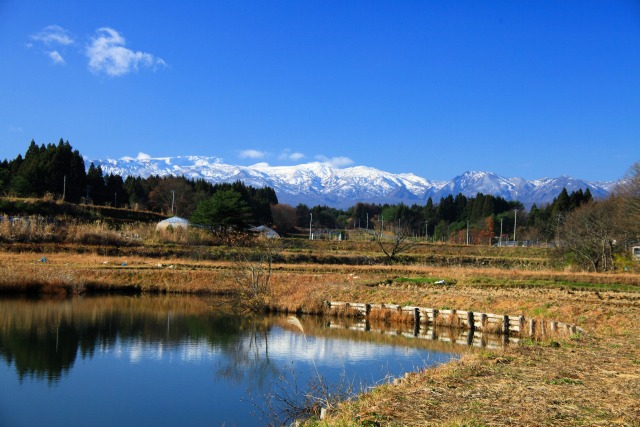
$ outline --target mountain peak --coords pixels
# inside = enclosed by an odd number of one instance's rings
[[[215,183],[242,181],[255,187],[268,186],[274,188],[280,202],[295,205],[302,203],[312,206],[320,204],[343,208],[353,206],[356,202],[423,204],[430,197],[437,203],[440,198],[461,193],[470,198],[478,193],[497,195],[508,200],[517,200],[526,205],[550,203],[565,186],[568,192],[589,188],[594,197],[606,197],[615,183],[596,183],[565,176],[558,178],[545,178],[537,180],[528,180],[521,178],[504,178],[492,172],[480,171],[467,171],[449,181],[431,181],[411,173],[396,174],[365,166],[336,167],[328,162],[313,162],[291,166],[272,166],[266,163],[258,163],[251,166],[242,166],[226,164],[216,157],[197,156],[154,157],[140,152],[136,157],[123,157],[118,160],[111,159],[92,161],[96,166],[100,165],[105,174],[113,173],[123,176],[183,176],[193,179],[203,179]]]

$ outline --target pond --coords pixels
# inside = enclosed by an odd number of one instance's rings
[[[96,426],[223,426],[268,425],[276,411],[284,421],[288,413],[282,411],[283,399],[300,400],[305,392],[322,384],[336,392],[339,384],[350,386],[356,393],[412,371],[446,362],[457,356],[466,347],[436,340],[433,330],[429,339],[415,339],[411,331],[384,330],[357,323],[338,324],[326,318],[302,317],[297,325],[285,316],[269,316],[253,319],[232,314],[221,300],[192,297],[108,296],[52,300],[0,299],[0,425],[7,427],[39,425],[56,426],[91,425]]]

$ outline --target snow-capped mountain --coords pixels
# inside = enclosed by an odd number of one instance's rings
[[[241,181],[255,187],[269,186],[275,189],[279,202],[294,205],[301,203],[311,206],[325,205],[343,208],[353,206],[356,202],[423,204],[431,196],[435,204],[448,194],[474,196],[479,192],[503,197],[508,200],[517,200],[526,205],[549,203],[565,187],[569,192],[589,188],[595,198],[606,197],[616,182],[589,182],[568,177],[527,180],[520,178],[505,178],[490,172],[467,172],[448,181],[431,181],[413,174],[395,174],[364,166],[337,168],[321,162],[316,162],[292,166],[273,166],[263,163],[247,166],[225,164],[219,158],[199,156],[183,156],[156,158],[140,153],[136,158],[126,157],[116,160],[111,159],[93,161],[94,165],[100,165],[105,174],[113,173],[123,176],[184,176],[191,179],[204,179],[213,183]]]

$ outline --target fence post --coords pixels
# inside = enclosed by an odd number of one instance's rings
[[[535,319],[530,319],[529,322],[529,335],[532,337],[536,336],[535,335],[536,327],[536,323]]]

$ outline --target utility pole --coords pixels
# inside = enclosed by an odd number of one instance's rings
[[[63,194],[62,198],[63,202],[65,201],[66,193],[66,175],[64,175],[63,182]]]
[[[514,209],[514,231],[513,238],[515,246],[517,246],[516,235],[517,214],[518,210],[516,209]]]
[[[469,245],[469,222],[467,219],[466,223],[467,227],[466,228],[466,245]]]
[[[310,218],[309,235],[309,239],[312,240],[312,212],[310,212]]]
[[[366,229],[368,230],[369,219],[369,215],[367,211],[366,216],[367,220],[366,221]]]
[[[503,246],[501,244],[501,239],[503,232],[503,219],[505,218],[501,218],[500,229],[499,243],[499,247]]]
[[[175,190],[172,190],[172,198],[171,211],[173,217],[174,212],[174,208],[175,194]]]
[[[117,192],[115,192],[114,195],[114,208],[117,208]]]

